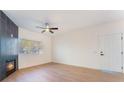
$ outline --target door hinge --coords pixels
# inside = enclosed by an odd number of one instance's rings
[[[123,37],[121,37],[121,40],[123,40]]]
[[[122,56],[123,55],[123,51],[121,51]]]
[[[120,68],[123,69],[123,66]]]

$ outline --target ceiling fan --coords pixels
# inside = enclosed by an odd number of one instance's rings
[[[37,26],[35,27],[38,28],[42,29],[44,30],[40,33],[49,32],[53,34],[55,32],[52,30],[58,30],[58,27],[50,27],[48,23],[45,23],[45,27]]]

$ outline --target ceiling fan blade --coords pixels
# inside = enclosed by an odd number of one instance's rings
[[[50,31],[53,35],[54,32],[50,30],[49,33]]]
[[[45,29],[47,28],[39,27],[41,26],[36,26],[36,28]]]
[[[40,33],[43,33],[47,30],[44,30]]]
[[[56,27],[54,28],[50,28],[48,29],[54,30],[58,30],[58,28]]]

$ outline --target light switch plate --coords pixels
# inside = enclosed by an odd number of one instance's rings
[[[11,37],[13,37],[13,34],[11,34]]]

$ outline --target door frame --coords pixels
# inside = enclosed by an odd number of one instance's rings
[[[122,49],[121,54],[122,67],[121,70],[122,68],[122,73],[124,73],[124,59],[123,61],[124,55],[124,49],[123,51],[124,44],[123,46],[124,42],[124,38],[123,40],[124,36],[123,38],[123,33],[121,33],[121,51]]]

